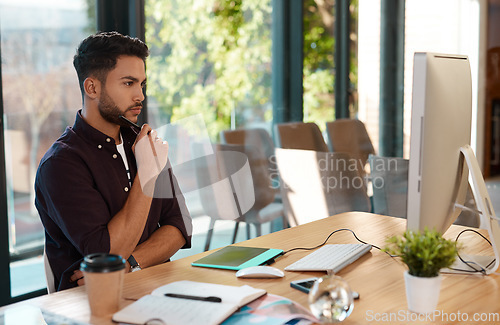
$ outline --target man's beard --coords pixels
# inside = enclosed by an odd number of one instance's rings
[[[98,104],[98,108],[99,112],[103,119],[104,119],[108,122],[118,125],[123,126],[129,126],[119,118],[120,115],[124,115],[129,108],[127,108],[123,113],[107,93],[104,87],[102,90],[100,101]],[[138,105],[133,105],[136,106]]]

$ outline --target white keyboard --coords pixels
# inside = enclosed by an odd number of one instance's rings
[[[329,244],[321,247],[317,250],[313,252],[285,268],[286,271],[332,271],[335,273],[339,272],[341,269],[355,261],[370,250],[372,246],[368,244]]]

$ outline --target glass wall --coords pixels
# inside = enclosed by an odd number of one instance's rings
[[[43,154],[64,130],[67,125],[72,125],[76,112],[81,106],[81,97],[76,76],[72,64],[72,58],[79,41],[89,33],[95,31],[95,0],[38,1],[34,0],[0,0],[0,23],[4,126],[9,232],[9,247],[11,258],[11,293],[12,297],[46,287],[42,256],[44,240],[43,228],[34,205],[34,194],[33,185],[37,166]]]
[[[212,142],[218,142],[220,131],[228,129],[262,127],[272,134],[272,68],[274,64],[283,64],[284,57],[271,58],[273,28],[283,28],[272,24],[273,10],[281,10],[273,7],[277,2],[270,0],[201,1],[189,0],[146,0],[146,41],[152,52],[147,64],[148,84],[148,121],[154,128],[198,114],[202,115]],[[335,119],[334,87],[335,15],[335,0],[320,1],[303,0],[303,89],[304,122],[316,122],[323,131],[326,122]],[[351,86],[350,114],[354,117],[357,112],[357,62],[357,1],[352,1],[350,6],[351,16]],[[197,196],[188,194],[186,200],[192,215],[203,214]],[[291,35],[295,38],[301,35]],[[197,231],[195,222],[195,236]]]
[[[209,0],[205,1],[187,0],[147,0],[145,4],[146,26],[146,41],[151,51],[147,64],[148,85],[147,89],[148,103],[148,122],[155,128],[199,115],[205,123],[211,143],[219,142],[221,130],[241,128],[264,128],[271,134],[272,107],[271,72],[272,74],[271,49],[272,0],[241,0],[231,1]],[[191,214],[195,218],[193,233],[193,249],[179,251],[173,259],[202,252],[202,244],[209,226],[209,218],[204,215],[199,196],[196,190],[185,194],[186,201]],[[217,221],[216,232],[234,228],[234,222]],[[183,145],[169,138],[171,149]],[[220,245],[230,244],[230,234]],[[213,242],[212,249],[218,244]]]

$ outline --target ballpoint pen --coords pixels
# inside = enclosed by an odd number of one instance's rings
[[[219,303],[223,301],[222,300],[220,297],[212,296],[197,296],[181,294],[170,293],[166,293],[165,296],[175,298],[187,299],[192,300],[197,300],[211,302]]]

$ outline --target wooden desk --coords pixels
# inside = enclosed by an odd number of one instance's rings
[[[416,314],[407,312],[407,308],[403,275],[405,268],[403,264],[374,248],[367,254],[354,263],[340,271],[339,275],[348,281],[352,288],[360,293],[361,299],[356,301],[353,312],[344,323],[349,324],[365,324],[370,321],[385,324],[384,317],[414,317],[401,319],[395,318],[396,323],[408,323],[407,319],[416,319]],[[233,285],[249,285],[265,289],[270,293],[287,297],[307,307],[307,295],[288,286],[291,281],[325,274],[320,272],[285,272],[285,277],[281,279],[237,279],[234,271],[194,267],[190,266],[191,262],[209,253],[206,252],[126,275],[123,296],[127,298],[139,298],[161,285],[178,280],[188,280]],[[352,229],[360,239],[380,247],[385,246],[385,239],[389,236],[402,233],[405,229],[406,221],[402,219],[357,212],[349,212],[249,240],[238,244],[282,249],[286,250],[296,247],[311,247],[321,243],[334,230],[342,228]],[[448,322],[440,317],[435,319],[437,323],[459,323],[456,317],[468,317],[469,325],[475,313],[487,313],[485,317],[497,317],[496,321],[500,324],[500,277],[496,274],[488,276],[455,275],[444,275],[439,302],[436,310],[448,313]],[[49,311],[94,324],[113,324],[109,318],[91,318],[84,288],[80,287],[28,300],[20,303],[38,306]],[[492,255],[492,250],[478,235],[464,235],[460,238],[470,240],[466,244],[475,254]],[[310,252],[297,250],[279,258],[273,266],[282,269]],[[333,235],[327,243],[358,243],[350,232],[344,231]],[[453,226],[444,236],[452,238],[465,227]],[[124,300],[122,305],[131,304],[131,300]],[[491,320],[476,323],[495,323]],[[2,308],[10,308],[15,305],[10,305]],[[418,323],[431,323],[427,320]]]

